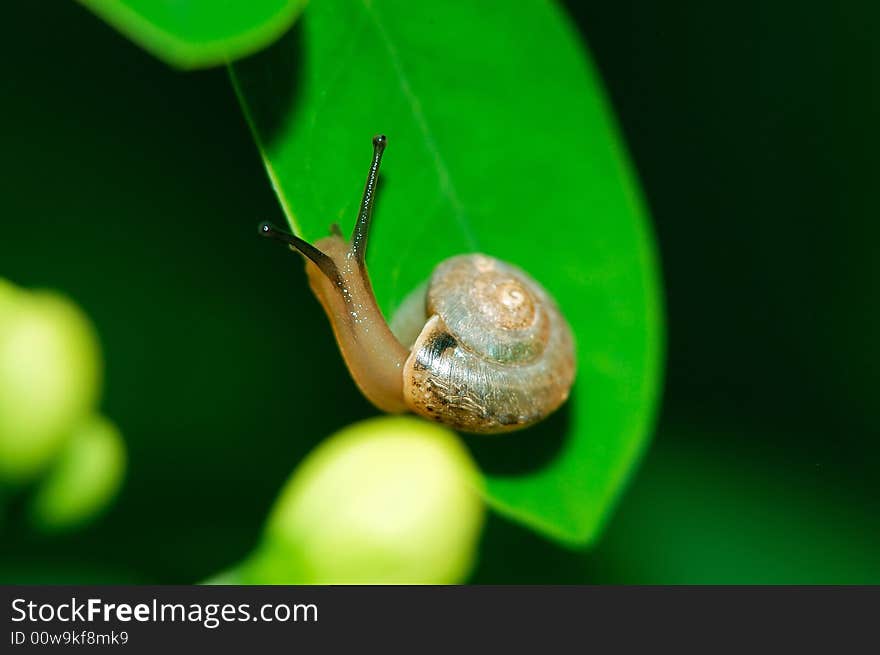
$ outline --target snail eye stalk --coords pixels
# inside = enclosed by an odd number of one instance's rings
[[[259,225],[258,230],[260,235],[265,237],[274,239],[286,243],[291,247],[299,252],[310,260],[331,280],[335,280],[339,277],[337,267],[330,257],[314,246],[306,241],[275,226],[267,222],[264,222]]]
[[[379,134],[373,138],[373,155],[366,182],[358,217],[351,238],[350,253],[360,267],[364,267],[369,228],[371,223],[379,172],[382,157],[387,141],[387,136]],[[313,262],[332,282],[339,279],[338,269],[331,257],[306,241],[267,222],[263,222],[258,226],[259,235],[287,243],[292,248],[296,250]],[[335,222],[330,229],[332,235],[342,237],[341,230]]]
[[[364,266],[368,235],[373,211],[375,195],[382,155],[387,144],[387,137],[381,134],[373,137],[373,155],[365,186],[358,217],[351,239],[351,252],[358,264]]]

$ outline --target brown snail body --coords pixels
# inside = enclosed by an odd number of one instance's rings
[[[378,171],[386,139],[382,136],[373,138],[374,154],[356,227],[349,242],[334,225],[331,235],[312,244],[262,223],[260,233],[285,241],[306,257],[309,283],[329,318],[340,350],[356,384],[370,401],[385,412],[398,413],[410,411],[462,431],[480,433],[500,433],[526,427],[544,419],[567,399],[575,374],[575,355],[571,330],[551,297],[536,281],[515,266],[482,254],[459,255],[443,261],[436,267],[428,283],[414,292],[393,322],[394,331],[384,319],[375,300],[364,259]]]

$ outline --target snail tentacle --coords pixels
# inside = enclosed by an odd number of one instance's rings
[[[359,265],[363,266],[365,261],[367,241],[371,222],[380,165],[382,157],[387,141],[386,136],[381,134],[373,137],[373,156],[366,182],[358,216],[351,238],[351,253]]]
[[[284,242],[313,262],[331,281],[335,281],[340,277],[337,268],[331,257],[306,241],[267,222],[259,224],[259,235]]]
[[[306,271],[311,289],[320,302],[329,320],[341,352],[353,379],[364,394],[373,404],[387,412],[397,413],[407,411],[403,395],[403,368],[409,352],[392,333],[377,304],[364,261],[381,158],[387,139],[380,135],[373,139],[373,156],[357,221],[350,241],[345,240],[338,227],[331,226],[331,234],[313,244],[266,224],[261,225],[260,234],[288,243],[307,258]]]

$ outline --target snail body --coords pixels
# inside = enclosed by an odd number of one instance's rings
[[[389,413],[412,412],[464,432],[501,433],[526,427],[543,419],[566,401],[575,376],[574,344],[570,327],[550,295],[532,277],[513,265],[480,253],[454,256],[438,264],[427,284],[417,289],[396,318],[394,332],[383,317],[374,297],[364,258],[379,165],[386,142],[384,135],[373,138],[374,154],[357,223],[351,240],[346,240],[335,225],[330,234],[313,245],[264,223],[259,227],[262,235],[282,240],[305,256],[309,283],[330,321],[341,353],[358,387],[375,406]]]

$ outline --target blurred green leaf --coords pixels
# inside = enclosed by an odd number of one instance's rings
[[[510,261],[530,272],[554,294],[575,329],[579,360],[578,381],[569,404],[543,424],[519,434],[468,440],[486,477],[487,498],[495,508],[559,540],[583,544],[594,538],[647,440],[657,397],[662,338],[661,302],[654,246],[640,195],[596,75],[565,16],[552,3],[451,2],[438,5],[382,0],[367,3],[324,0],[311,4],[296,28],[270,49],[233,67],[231,75],[280,202],[295,230],[312,241],[325,235],[332,221],[350,230],[363,187],[373,133],[389,135],[368,261],[379,304],[390,317],[410,290],[427,278],[438,261],[460,252],[481,251]]]
[[[78,425],[74,430],[64,449],[45,479],[41,482],[30,504],[31,519],[36,526],[44,530],[62,530],[88,521],[109,505],[121,486],[126,464],[125,446],[117,427],[101,416],[94,416]]]
[[[252,53],[270,43],[279,36],[293,23],[305,4],[304,0],[156,0],[79,0],[127,37],[169,64],[182,68],[197,68],[221,64]]]

